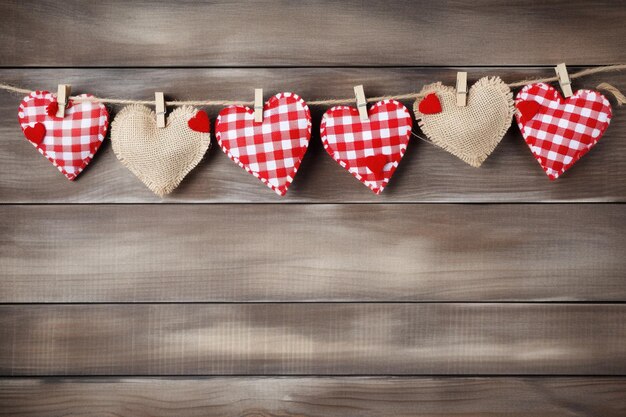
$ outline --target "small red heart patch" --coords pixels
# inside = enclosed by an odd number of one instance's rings
[[[330,156],[375,193],[380,194],[388,183],[404,154],[410,138],[412,126],[412,118],[407,108],[397,100],[386,100],[375,103],[368,111],[369,121],[361,121],[358,110],[354,107],[342,106],[333,107],[324,114],[321,124],[321,136],[324,147]]]
[[[441,112],[442,110],[441,102],[435,93],[430,93],[419,103],[418,108],[420,113],[425,114],[436,114]]]
[[[279,93],[265,103],[262,123],[255,123],[253,110],[244,106],[231,106],[220,111],[216,123],[216,137],[220,146],[230,159],[256,177],[281,196],[286,194],[288,188],[293,180],[308,146],[311,134],[311,118],[308,106],[300,97],[292,93]]]
[[[90,101],[76,102],[66,108],[65,118],[56,118],[58,107],[56,96],[46,91],[35,91],[23,99],[18,109],[18,119],[25,136],[40,152],[70,180],[74,180],[89,163],[100,146],[106,134],[108,126],[108,112],[103,104]],[[83,95],[79,97],[93,97],[88,95]]]
[[[24,130],[25,137],[35,145],[39,145],[42,143],[46,133],[45,124],[38,122],[31,126],[27,126]]]
[[[524,138],[532,153],[551,180],[555,180],[590,150],[598,141],[609,126],[612,116],[612,110],[609,101],[601,93],[590,90],[580,90],[565,100],[556,89],[545,83],[526,85],[516,96],[515,106],[519,110],[516,114],[517,123]]]
[[[369,156],[365,158],[365,165],[370,169],[377,179],[381,179],[384,175],[383,170],[388,161],[388,156],[380,154],[376,155]]]
[[[192,130],[202,133],[210,133],[210,122],[207,113],[200,109],[193,117],[189,119],[188,123],[188,127]]]
[[[516,104],[517,109],[520,113],[520,120],[523,120],[525,122],[530,120],[540,111],[541,105],[536,101],[522,101]]]

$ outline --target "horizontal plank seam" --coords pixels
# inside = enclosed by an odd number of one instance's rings
[[[485,205],[537,205],[541,204],[554,205],[558,204],[567,205],[621,205],[626,204],[626,201],[567,201],[550,200],[546,201],[520,201],[508,202],[502,201],[486,202],[482,201],[478,202],[474,201],[460,202],[440,201],[431,201],[417,202],[407,201],[353,202],[318,202],[300,201],[266,202],[190,202],[186,201],[174,202],[123,202],[78,202],[74,203],[66,202],[0,202],[0,207],[7,206],[42,206],[46,207],[55,206],[148,206],[152,207],[157,206],[219,206],[236,205],[240,206],[263,205],[326,205],[330,206],[339,205],[442,205],[458,206],[465,205],[471,206]]]
[[[447,300],[443,301],[429,300],[408,301],[402,300],[397,301],[389,300],[374,301],[370,300],[358,301],[359,300],[335,301],[331,300],[327,301],[322,300],[318,301],[302,300],[304,301],[119,301],[109,302],[105,301],[83,302],[0,302],[0,307],[5,306],[77,306],[106,305],[114,306],[119,305],[247,305],[251,304],[272,305],[329,304],[393,304],[402,305],[425,304],[446,304],[489,305],[499,304],[522,305],[596,305],[609,306],[613,305],[620,306],[626,304],[626,300],[609,300],[605,301],[591,300],[574,300],[570,301],[553,300],[529,301],[507,300],[499,301],[495,300],[481,301],[472,300],[466,301],[453,301]]]
[[[485,68],[489,68],[493,69],[498,68],[508,69],[521,68],[554,68],[556,63],[536,64],[482,64],[466,65],[460,63],[456,65],[400,65],[396,64],[390,65],[284,65],[266,66],[252,65],[248,66],[244,65],[210,66],[199,65],[145,66],[113,66],[109,65],[99,66],[40,66],[42,65],[4,66],[0,65],[0,70],[5,69],[9,70],[14,69],[83,69],[182,69],[344,69],[414,69],[441,69],[472,68],[476,69]],[[586,67],[591,68],[617,64],[616,61],[596,64],[578,64],[567,67],[568,69]]]
[[[452,379],[475,378],[529,378],[536,379],[557,378],[561,379],[572,378],[583,378],[596,379],[607,378],[626,379],[626,374],[105,374],[101,375],[97,374],[71,374],[55,375],[45,374],[41,375],[33,374],[27,375],[0,375],[0,380],[5,379],[74,379],[99,379],[103,378],[110,379],[119,378],[172,379],[223,378],[315,378],[323,379],[326,378],[376,378],[382,377],[412,379],[413,378],[441,378]]]

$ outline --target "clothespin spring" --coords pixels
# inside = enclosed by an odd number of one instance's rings
[[[363,85],[358,85],[354,87],[356,99],[356,104],[359,114],[361,121],[369,121],[367,106],[367,101],[365,96],[364,91]]]
[[[166,109],[164,96],[164,92],[155,92],[156,114],[156,122],[157,128],[166,128]]]
[[[263,121],[263,89],[257,88],[255,91],[254,112],[254,116],[255,122],[259,123]]]
[[[457,72],[456,93],[456,105],[460,107],[465,107],[467,104],[467,95],[468,91],[467,86],[467,72]]]
[[[557,75],[561,89],[565,98],[572,97],[573,93],[570,80],[565,63],[561,63],[555,67],[555,71]]]
[[[67,84],[59,84],[57,92],[57,102],[58,106],[56,116],[58,118],[65,118],[65,110],[69,103],[69,97],[71,93],[71,86]]]

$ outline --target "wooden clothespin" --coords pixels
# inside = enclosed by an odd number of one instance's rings
[[[254,112],[254,121],[258,123],[259,123],[263,121],[263,89],[259,88],[255,89]]]
[[[155,92],[156,114],[156,122],[157,128],[166,128],[166,108],[164,96],[164,92]]]
[[[65,118],[65,113],[66,108],[69,102],[69,97],[71,93],[71,86],[67,84],[59,84],[57,92],[57,99],[58,107],[56,115],[57,118]]]
[[[573,95],[570,78],[569,77],[565,63],[561,63],[556,66],[555,69],[561,89],[565,98],[571,97]]]
[[[356,103],[360,118],[361,121],[369,121],[367,106],[367,101],[365,96],[364,91],[363,85],[358,85],[354,87],[356,99]]]
[[[460,107],[465,107],[467,104],[467,96],[468,92],[467,85],[467,72],[457,72],[456,91],[456,105]]]

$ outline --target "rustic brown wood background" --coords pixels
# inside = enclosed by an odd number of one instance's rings
[[[420,141],[414,141],[385,194],[374,196],[326,155],[316,134],[323,108],[315,108],[312,144],[287,198],[281,199],[214,148],[172,196],[160,201],[115,159],[108,141],[78,181],[70,184],[24,140],[15,117],[19,96],[0,92],[0,416],[67,416],[71,415],[182,416],[625,416],[626,408],[626,111],[618,108],[611,127],[595,149],[557,182],[549,182],[513,126],[483,168],[476,169]],[[36,89],[55,89],[58,82],[71,83],[75,92],[144,99],[163,89],[170,98],[251,99],[254,86],[268,92],[295,91],[308,100],[352,95],[352,85],[364,83],[368,95],[404,93],[438,80],[453,84],[457,69],[467,69],[471,80],[494,73],[509,81],[552,74],[552,65],[564,61],[572,68],[626,62],[626,4],[613,1],[335,1],[168,2],[0,0],[0,80]],[[575,81],[576,87],[592,88],[604,80],[626,91],[624,74],[609,74]]]

